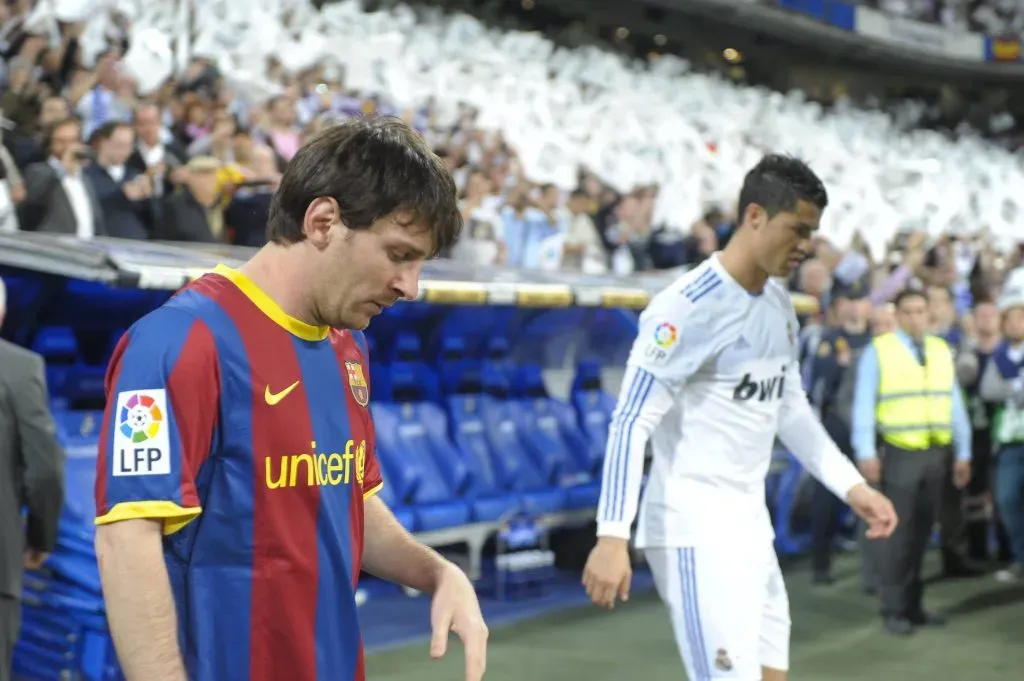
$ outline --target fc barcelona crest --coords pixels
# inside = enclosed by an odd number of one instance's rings
[[[369,390],[363,372],[362,366],[359,362],[353,361],[346,361],[345,365],[348,376],[349,385],[353,396],[357,403],[362,406],[367,406],[369,398]]]

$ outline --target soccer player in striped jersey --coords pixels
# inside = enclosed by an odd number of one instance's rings
[[[740,681],[783,681],[788,677],[790,624],[788,598],[773,547],[773,531],[765,500],[765,481],[777,437],[810,472],[869,522],[869,537],[889,537],[897,521],[890,501],[867,486],[855,467],[830,439],[809,406],[801,384],[797,355],[797,319],[787,290],[771,277],[787,277],[808,253],[828,197],[822,183],[806,165],[794,158],[768,155],[746,175],[738,203],[741,223],[727,246],[654,297],[641,318],[610,429],[598,513],[598,541],[585,566],[583,582],[592,601],[607,608],[628,597],[631,574],[628,543],[637,509],[647,443],[652,445],[653,459],[639,512],[636,546],[644,551],[659,593],[669,610],[677,642],[690,679],[699,681],[721,676]]]
[[[375,494],[382,486],[370,413],[367,346],[361,330],[384,308],[403,298],[415,298],[422,261],[455,241],[461,228],[453,180],[415,132],[395,119],[374,119],[331,126],[306,144],[289,164],[270,206],[267,245],[238,270],[221,267],[197,280],[134,325],[121,340],[110,362],[96,486],[96,545],[110,628],[128,681],[361,681],[366,677],[354,592],[361,570],[433,594],[431,655],[444,655],[450,630],[461,636],[466,648],[466,679],[476,681],[484,674],[487,632],[472,585],[460,569],[412,539]]]

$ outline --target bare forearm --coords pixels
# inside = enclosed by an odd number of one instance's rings
[[[363,568],[374,576],[431,594],[435,589],[438,577],[447,564],[446,560],[433,550],[417,541],[404,529],[384,503],[376,496],[367,500],[365,508]]]
[[[188,681],[178,644],[176,614],[169,580],[161,549],[159,525],[153,521],[137,520],[97,527],[96,548],[109,625],[119,659],[127,681]]]

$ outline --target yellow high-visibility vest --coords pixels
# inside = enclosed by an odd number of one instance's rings
[[[875,337],[872,342],[877,353],[879,376],[876,415],[877,428],[884,441],[896,447],[911,450],[923,450],[933,446],[947,445],[952,442],[952,392],[955,382],[954,368],[950,349],[945,341],[935,336],[927,336],[924,343],[925,367],[921,365],[914,353],[895,332]]]

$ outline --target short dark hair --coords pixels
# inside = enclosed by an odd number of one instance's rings
[[[913,298],[919,298],[926,303],[928,302],[926,293],[922,289],[914,287],[916,288],[906,288],[900,291],[895,297],[893,301],[894,305],[897,309],[902,305],[903,301]]]
[[[804,161],[790,156],[775,154],[768,154],[746,174],[740,194],[737,217],[741,223],[746,209],[750,204],[756,204],[764,208],[770,218],[781,212],[794,211],[799,200],[808,201],[823,211],[828,203],[827,192],[821,180]]]
[[[399,119],[392,117],[357,118],[327,127],[303,145],[288,164],[270,203],[267,227],[267,240],[280,244],[298,243],[304,239],[303,220],[308,207],[317,197],[332,197],[338,202],[342,220],[349,229],[365,230],[378,220],[399,211],[412,212],[411,224],[422,224],[432,232],[434,253],[445,251],[453,245],[461,232],[463,222],[457,203],[455,181],[420,135]]]
[[[134,131],[132,125],[123,121],[110,121],[95,129],[89,139],[89,144],[95,144],[99,142],[108,140],[114,135],[117,130],[124,128]]]

